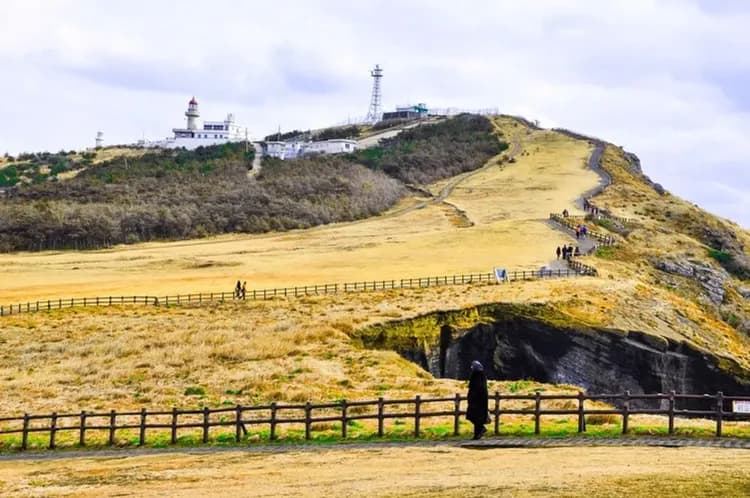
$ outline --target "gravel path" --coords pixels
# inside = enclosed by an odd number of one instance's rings
[[[429,441],[420,440],[408,441],[386,441],[319,443],[259,444],[248,445],[154,448],[133,448],[114,450],[64,450],[39,452],[9,453],[0,455],[0,461],[40,461],[82,458],[122,458],[136,456],[179,454],[206,455],[233,452],[245,452],[251,454],[269,454],[303,452],[344,451],[356,449],[452,447],[473,450],[483,450],[517,448],[601,447],[697,447],[750,449],[750,439],[728,438],[691,438],[669,437],[629,436],[609,438],[582,436],[556,438],[530,437],[491,437],[477,441],[469,440],[451,440]]]

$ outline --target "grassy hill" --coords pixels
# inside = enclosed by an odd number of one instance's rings
[[[17,163],[0,169],[7,180],[13,172],[15,187],[10,197],[0,201],[0,251],[59,249],[91,249],[158,239],[186,239],[224,233],[256,233],[294,229],[371,217],[388,209],[405,194],[403,179],[430,181],[481,167],[490,158],[501,152],[506,145],[493,134],[493,127],[485,117],[465,115],[410,131],[396,143],[388,142],[375,150],[390,161],[386,168],[365,159],[370,151],[348,156],[319,156],[290,161],[266,160],[260,174],[249,178],[247,172],[252,162],[252,151],[246,154],[244,142],[199,148],[194,151],[166,150],[144,153],[141,157],[117,156],[94,166],[92,161],[72,178],[60,181],[58,173],[72,170],[83,164],[63,156],[46,159],[54,163],[49,176],[40,175],[38,165]],[[18,173],[33,167],[31,183],[16,181]]]
[[[488,307],[501,304],[506,319],[531,319],[557,330],[601,331],[626,337],[634,331],[647,337],[652,350],[667,342],[704,354],[706,363],[742,382],[750,378],[750,317],[745,262],[750,236],[739,228],[649,184],[632,156],[612,145],[605,146],[601,165],[614,182],[592,201],[617,216],[631,218],[620,226],[607,219],[599,220],[597,229],[614,234],[619,244],[583,259],[600,270],[597,278],[455,286],[450,287],[197,306],[65,310],[3,318],[1,375],[5,382],[4,400],[9,411],[33,410],[181,406],[330,399],[453,393],[464,388],[460,381],[436,378],[398,354],[400,341],[422,347],[434,341],[446,323],[459,332],[493,323]],[[493,131],[518,148],[489,161],[480,169],[428,185],[425,192],[408,193],[394,208],[377,218],[279,234],[228,236],[196,242],[143,244],[94,252],[14,254],[0,256],[5,273],[0,294],[20,299],[40,296],[166,293],[229,289],[237,278],[247,276],[249,287],[395,278],[489,270],[494,266],[538,268],[554,259],[554,247],[576,240],[547,221],[547,214],[568,209],[573,217],[586,215],[574,201],[601,183],[600,176],[585,166],[594,144],[556,132],[531,129],[513,118],[499,117],[492,120]],[[517,379],[508,379],[491,389],[518,390]],[[574,388],[527,383],[519,390]],[[367,340],[374,331],[395,341]],[[457,211],[472,223],[456,223]],[[434,195],[450,186],[443,199]]]

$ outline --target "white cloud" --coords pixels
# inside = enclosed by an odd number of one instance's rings
[[[549,0],[530,2],[452,2],[444,1],[326,2],[150,1],[114,3],[22,0],[0,3],[0,63],[5,70],[0,82],[5,118],[0,126],[0,151],[71,148],[88,145],[99,128],[110,143],[167,136],[171,127],[181,123],[186,100],[195,93],[206,117],[221,117],[230,110],[258,136],[282,126],[286,129],[317,127],[365,114],[369,100],[369,69],[376,61],[385,67],[384,102],[387,106],[418,100],[436,106],[493,107],[601,136],[639,154],[646,172],[669,189],[712,210],[750,226],[750,187],[742,164],[746,155],[743,139],[750,131],[750,95],[746,91],[750,69],[749,9],[741,4],[672,1],[564,2]]]

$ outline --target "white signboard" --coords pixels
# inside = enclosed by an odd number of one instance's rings
[[[733,401],[733,412],[738,413],[750,413],[750,401]]]
[[[501,268],[494,268],[494,273],[497,283],[504,282],[510,281],[509,280],[506,270]]]

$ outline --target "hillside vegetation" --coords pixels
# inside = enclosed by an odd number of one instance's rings
[[[481,116],[463,114],[437,125],[419,126],[405,130],[393,138],[383,139],[379,146],[358,151],[354,156],[356,160],[375,170],[380,170],[406,183],[424,185],[468,171],[476,169],[476,156],[488,158],[498,154],[509,147],[506,142],[500,142],[492,136],[493,126],[489,120]]]
[[[231,232],[257,233],[275,230],[286,230],[369,217],[386,210],[402,197],[406,191],[400,180],[445,178],[461,171],[478,168],[503,149],[504,144],[491,134],[492,127],[486,117],[460,116],[442,123],[423,126],[398,142],[386,144],[386,165],[363,160],[359,155],[310,157],[288,162],[266,160],[261,174],[248,179],[247,172],[252,160],[252,152],[245,153],[243,144],[228,144],[189,151],[161,151],[146,154],[139,158],[116,158],[86,169],[70,180],[19,184],[11,197],[0,203],[0,250],[87,249],[158,239],[184,239]]]

